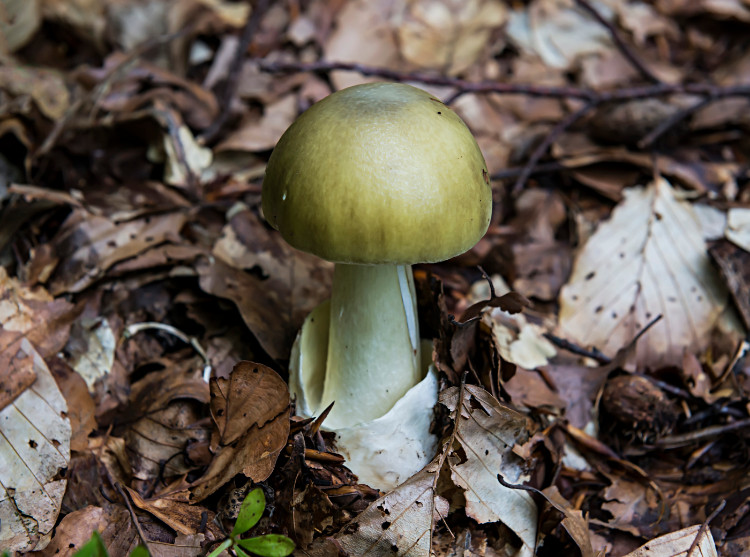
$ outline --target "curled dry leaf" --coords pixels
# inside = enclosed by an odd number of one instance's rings
[[[108,218],[92,215],[80,210],[75,210],[66,220],[54,242],[56,252],[60,254],[62,262],[53,275],[50,288],[54,294],[80,292],[102,277],[112,265],[135,256],[151,247],[168,241],[179,242],[177,234],[187,219],[187,214],[176,212],[146,216],[123,222],[116,222]]]
[[[727,293],[707,255],[700,225],[689,204],[676,198],[674,189],[662,177],[647,187],[632,188],[624,192],[625,200],[616,207],[609,221],[602,223],[577,256],[571,277],[561,293],[560,335],[584,346],[594,346],[612,357],[618,349],[628,344],[645,325],[659,314],[663,315],[663,320],[652,327],[636,346],[636,363],[642,366],[680,365],[685,348],[698,353],[706,347],[714,324],[726,305]]]
[[[216,514],[208,509],[198,505],[190,505],[187,501],[187,493],[183,491],[168,496],[145,499],[138,494],[135,490],[125,487],[134,505],[139,508],[148,512],[165,523],[176,532],[185,535],[194,535],[200,532],[205,533],[210,532],[209,539],[216,539],[221,536],[222,532],[215,521]],[[182,493],[186,497],[181,497]]]
[[[53,377],[43,359],[26,338],[22,338],[11,347],[19,366],[29,366],[36,377],[35,382],[0,412],[0,519],[2,526],[0,533],[0,547],[13,551],[25,551],[45,547],[45,537],[54,527],[68,480],[61,479],[61,471],[67,467],[70,460],[71,427],[67,415],[67,405]],[[9,334],[0,328],[0,339]]]
[[[360,514],[343,528],[336,538],[341,547],[350,555],[365,556],[391,555],[401,557],[428,557],[430,553],[433,527],[436,521],[447,516],[449,509],[448,501],[434,493],[442,455],[438,456],[419,472],[392,491],[372,503]]]
[[[137,478],[144,480],[159,476],[172,476],[184,473],[195,468],[185,457],[185,450],[189,442],[208,441],[210,434],[209,424],[202,424],[203,411],[200,405],[209,402],[208,387],[200,376],[176,376],[172,368],[151,373],[133,385],[130,398],[132,413],[140,418],[129,426],[125,436],[133,474]]]
[[[211,409],[219,434],[222,439],[216,455],[203,476],[191,487],[193,502],[204,499],[236,475],[242,473],[256,482],[264,481],[272,472],[279,454],[286,443],[290,427],[289,391],[286,383],[272,369],[257,363],[243,361],[236,365],[229,379],[215,378],[211,379]]]
[[[93,530],[97,530],[100,534],[104,543],[111,555],[126,555],[139,544],[138,535],[126,508],[118,505],[112,505],[105,508],[91,505],[67,514],[55,529],[55,535],[46,549],[46,554],[62,557],[72,557],[90,538]]]
[[[501,521],[518,536],[523,544],[517,556],[530,556],[534,554],[537,531],[537,506],[526,491],[506,487],[498,482],[498,473],[507,484],[520,484],[528,478],[523,469],[523,460],[512,451],[517,443],[525,442],[529,438],[528,422],[525,416],[503,405],[482,388],[472,385],[465,385],[460,415],[455,411],[459,405],[459,387],[451,387],[440,394],[440,402],[453,413],[456,430],[456,438],[466,454],[466,461],[461,463],[455,455],[448,459],[454,483],[463,489],[466,502],[466,514],[481,523]]]

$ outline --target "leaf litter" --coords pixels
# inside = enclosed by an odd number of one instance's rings
[[[747,522],[749,259],[748,251],[747,88],[750,65],[742,46],[750,18],[743,2],[471,1],[233,3],[209,0],[126,5],[112,0],[26,2],[7,1],[0,13],[0,400],[3,466],[0,539],[12,551],[72,556],[98,530],[111,555],[126,555],[141,543],[154,555],[210,554],[233,528],[238,501],[254,486],[264,489],[268,510],[246,535],[284,534],[295,540],[298,555],[381,554],[408,555],[744,555],[750,550]],[[441,449],[429,465],[389,494],[357,482],[323,419],[296,418],[286,383],[290,347],[305,316],[329,296],[331,265],[291,249],[266,223],[259,203],[264,165],[279,135],[300,112],[335,89],[378,78],[414,83],[456,107],[476,136],[490,168],[495,208],[488,233],[473,250],[448,262],[415,267],[421,327],[431,344],[442,390],[433,425]],[[163,325],[131,337],[124,332],[148,323]]]

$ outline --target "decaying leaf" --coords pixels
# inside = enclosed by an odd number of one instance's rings
[[[67,405],[43,359],[25,337],[14,349],[16,358],[31,367],[36,381],[0,412],[0,520],[2,524],[0,531],[0,547],[14,551],[24,551],[43,548],[48,541],[43,537],[49,533],[55,524],[67,482],[60,473],[69,464],[71,429],[67,414]]]
[[[459,402],[459,387],[451,387],[440,394],[440,402],[453,412],[457,439],[466,454],[466,462],[461,462],[454,456],[448,458],[454,483],[463,489],[466,500],[466,513],[480,523],[501,521],[514,531],[522,542],[522,546],[517,555],[530,556],[534,554],[537,531],[537,506],[526,491],[506,487],[497,480],[499,474],[507,484],[520,484],[529,478],[523,467],[523,460],[512,451],[514,446],[527,440],[529,435],[527,418],[509,407],[502,405],[488,393],[479,387],[466,384],[463,400]],[[460,414],[455,411],[460,406]]]
[[[360,514],[343,528],[336,538],[341,547],[351,555],[364,556],[392,555],[402,557],[428,557],[430,552],[433,527],[436,521],[447,516],[449,508],[448,501],[436,495],[435,490],[441,457],[439,454],[433,461],[407,481],[371,504]]]
[[[398,14],[394,26],[397,31],[398,41],[402,57],[420,67],[440,69],[451,75],[461,73],[476,62],[482,51],[486,48],[493,30],[501,26],[507,18],[507,9],[504,4],[493,0],[454,0],[447,2],[439,0],[412,0],[406,3],[406,8],[403,14]]]
[[[504,360],[530,370],[547,364],[550,358],[556,356],[556,351],[553,345],[543,337],[540,328],[528,322],[522,313],[513,315],[497,309],[483,315],[483,322],[491,328],[495,346]]]
[[[66,220],[55,242],[55,248],[64,260],[56,270],[52,278],[50,289],[55,294],[66,292],[79,292],[103,276],[107,269],[116,263],[134,256],[156,245],[169,241],[178,242],[177,234],[187,219],[187,215],[179,212],[145,216],[124,222],[113,222],[111,219],[88,214],[81,210],[76,210]]]
[[[681,557],[686,556],[696,540],[696,537],[700,536],[698,542],[692,552],[693,557],[716,557],[717,553],[713,538],[711,534],[710,528],[703,528],[698,524],[651,540],[637,549],[629,553],[623,557]]]
[[[750,209],[744,208],[731,208],[727,214],[727,224],[725,232],[725,237],[736,245],[742,248],[746,251],[750,252]]]
[[[275,371],[265,366],[251,362],[239,362],[235,367],[229,380],[213,378],[211,382],[212,411],[219,434],[232,441],[221,444],[216,455],[205,473],[191,488],[193,501],[200,501],[211,494],[237,474],[242,473],[256,482],[264,481],[272,472],[277,458],[287,439],[290,427],[289,420],[290,412],[288,387]],[[226,423],[231,418],[232,424]]]
[[[594,346],[610,355],[629,343],[646,324],[660,314],[664,317],[637,344],[636,363],[646,366],[681,364],[683,350],[699,351],[705,348],[716,320],[725,307],[727,294],[707,255],[699,223],[689,205],[675,197],[675,190],[661,177],[648,187],[625,190],[625,199],[614,211],[609,221],[602,223],[577,256],[570,280],[561,293],[560,327],[561,335],[584,346]]]
[[[133,418],[138,417],[127,429],[126,438],[133,474],[136,478],[147,480],[157,474],[172,476],[182,474],[197,467],[186,459],[186,448],[189,442],[207,441],[210,435],[210,426],[204,422],[200,405],[208,402],[208,386],[198,373],[188,376],[175,374],[171,368],[151,373],[133,385],[131,395]]]
[[[116,343],[115,335],[106,319],[100,317],[93,319],[89,318],[80,320],[74,324],[66,350],[69,356],[68,362],[85,381],[90,391],[94,391],[94,385],[97,380],[110,372],[114,363]]]

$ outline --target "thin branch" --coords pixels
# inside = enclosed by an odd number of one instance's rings
[[[608,30],[615,45],[621,53],[635,69],[641,73],[647,80],[657,84],[662,83],[662,80],[657,77],[642,61],[635,53],[632,49],[623,39],[619,31],[612,23],[607,20],[590,4],[588,0],[576,0],[577,4],[594,18],[599,23]]]
[[[130,500],[129,496],[125,492],[122,485],[118,482],[115,482],[115,487],[125,502],[131,517],[131,519],[141,539],[150,556],[155,554],[149,544],[149,541],[144,532],[139,522]]]
[[[512,190],[515,193],[519,193],[523,187],[539,161],[544,155],[550,147],[566,130],[596,107],[598,103],[594,101],[586,104],[578,110],[569,114],[554,127],[532,153],[523,170],[516,180]]]
[[[672,128],[678,124],[691,116],[698,111],[717,100],[709,95],[696,103],[682,110],[676,112],[662,122],[636,143],[640,149],[646,149],[650,147]]]
[[[243,30],[233,59],[230,66],[226,82],[220,96],[220,111],[219,115],[209,128],[204,131],[200,138],[208,144],[215,139],[226,123],[231,112],[231,105],[238,89],[241,70],[248,48],[260,25],[261,19],[269,7],[269,0],[257,0],[254,5]]]
[[[570,86],[548,86],[490,81],[474,82],[451,77],[417,72],[413,73],[396,71],[388,68],[352,63],[321,60],[309,63],[283,63],[260,61],[260,69],[270,73],[287,73],[349,71],[358,73],[365,76],[371,76],[398,81],[408,81],[455,88],[465,93],[491,93],[503,95],[522,95],[547,98],[578,99],[599,104],[607,102],[666,96],[676,94],[711,96],[717,99],[721,98],[750,96],[750,84],[742,84],[727,86],[720,86],[709,83],[692,83],[676,84],[664,83],[608,90],[599,90]]]

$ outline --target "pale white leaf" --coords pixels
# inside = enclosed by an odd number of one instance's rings
[[[733,208],[728,211],[727,218],[727,223],[724,235],[729,240],[736,245],[746,251],[750,252],[750,208]]]
[[[717,557],[716,547],[709,528],[705,528],[702,533],[700,525],[696,525],[658,537],[646,543],[623,557],[686,557],[696,537],[700,534],[700,539],[692,553],[692,557]]]
[[[523,314],[517,314],[513,315],[496,308],[490,313],[485,313],[482,321],[491,328],[494,344],[500,354],[504,360],[529,370],[548,364],[549,358],[556,356],[556,351],[553,345],[543,336],[540,328],[528,322]]]
[[[10,404],[0,411],[0,535],[0,547],[13,551],[24,551],[43,548],[36,545],[54,526],[59,512],[67,481],[59,478],[61,470],[67,468],[70,458],[71,427],[67,414],[67,405],[47,365],[28,340],[24,338],[19,345],[18,357],[31,361],[37,380]]]
[[[75,323],[71,331],[71,335],[66,350],[69,355],[69,364],[82,376],[88,387],[90,392],[94,393],[94,386],[97,380],[110,372],[114,363],[116,344],[115,335],[106,319],[100,317],[82,319]]]
[[[341,547],[350,555],[365,556],[391,555],[395,557],[428,557],[430,553],[433,526],[436,520],[446,516],[449,510],[449,502],[443,498],[435,495],[435,487],[440,464],[440,454],[419,472],[394,490],[370,504],[364,511],[343,528],[336,538]]]
[[[517,556],[534,556],[537,532],[537,507],[527,491],[505,487],[497,480],[498,473],[507,484],[519,484],[530,478],[524,473],[523,460],[512,452],[514,445],[528,439],[527,420],[523,415],[501,404],[485,390],[473,385],[466,385],[459,419],[456,409],[458,405],[459,388],[451,387],[441,393],[440,401],[454,413],[454,421],[457,421],[456,438],[465,451],[466,461],[460,464],[453,455],[449,460],[454,483],[463,489],[466,502],[466,514],[481,523],[502,522],[512,530],[523,542]]]
[[[647,187],[630,188],[624,192],[625,199],[615,208],[610,219],[600,225],[578,254],[569,283],[560,291],[560,335],[583,346],[595,346],[610,357],[627,345],[644,326],[659,314],[663,316],[637,344],[636,363],[643,366],[680,365],[685,350],[697,352],[706,348],[712,328],[728,300],[726,290],[707,254],[700,224],[689,204],[675,198],[674,189],[661,177]]]

